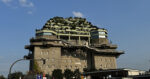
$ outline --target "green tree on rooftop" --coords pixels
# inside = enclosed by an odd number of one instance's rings
[[[47,26],[50,27],[51,25],[50,24],[56,25],[59,26],[68,26],[72,29],[75,29],[75,27],[79,27],[83,28],[87,27],[91,27],[95,26],[90,23],[92,22],[88,22],[85,18],[77,17],[72,17],[66,18],[55,16],[57,17],[54,17],[47,21],[47,22],[44,26],[44,28],[47,28]]]

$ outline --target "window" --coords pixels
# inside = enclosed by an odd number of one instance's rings
[[[52,62],[54,62],[54,59],[52,59]]]
[[[100,61],[102,61],[102,58],[100,58]]]
[[[42,56],[43,53],[44,52],[40,52]]]
[[[47,66],[50,68],[50,65]]]
[[[106,68],[106,64],[105,63],[104,68]]]
[[[79,69],[77,68],[79,67],[75,66],[76,69]]]
[[[78,55],[74,54],[75,57]]]
[[[52,65],[52,68],[55,68],[55,65]]]
[[[64,67],[67,69],[67,66]]]
[[[102,64],[100,64],[100,68],[102,68]]]
[[[67,61],[70,63],[73,61],[69,60]]]
[[[107,62],[107,59],[104,60]]]
[[[66,63],[66,60],[63,61]]]
[[[72,67],[73,66],[69,66],[70,70]]]
[[[112,64],[110,65],[113,67],[116,65]]]
[[[109,64],[108,65],[107,63],[106,68],[109,68]]]
[[[99,34],[105,34],[105,32],[99,32]]]

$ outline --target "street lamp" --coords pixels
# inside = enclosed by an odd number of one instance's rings
[[[31,60],[36,61],[34,60],[39,61],[41,61],[42,60],[44,65],[46,63],[46,59],[41,58],[41,59],[32,59],[28,56],[24,56],[24,58],[22,59],[17,60],[11,64],[13,65],[10,66],[8,77],[8,79],[11,79],[11,72],[12,68],[14,65],[15,64],[20,61],[25,60]]]

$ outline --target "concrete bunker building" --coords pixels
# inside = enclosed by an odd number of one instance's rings
[[[24,47],[30,51],[29,56],[33,59],[42,59],[40,58],[46,59],[46,63],[42,65],[42,61],[35,61],[39,64],[38,65],[43,72],[47,74],[51,74],[54,69],[61,69],[64,71],[65,69],[69,69],[73,70],[78,69],[82,72],[83,72],[83,68],[86,68],[90,70],[95,69],[116,69],[117,65],[116,62],[116,58],[120,56],[120,55],[124,53],[123,51],[117,51],[117,45],[112,44],[108,41],[107,34],[107,30],[103,28],[97,28],[99,27],[93,25],[84,18],[74,17],[75,18],[70,17],[68,18],[58,17],[54,17],[47,21],[43,28],[41,29],[36,30],[36,35],[35,37],[30,39],[30,45],[27,45]],[[34,70],[34,61],[30,61],[30,71]]]

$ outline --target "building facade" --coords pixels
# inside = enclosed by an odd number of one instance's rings
[[[90,70],[95,69],[114,69],[117,67],[116,62],[116,58],[120,56],[120,55],[124,53],[123,51],[117,51],[117,45],[114,45],[109,42],[107,36],[107,30],[105,29],[94,26],[83,18],[71,18],[54,17],[46,22],[42,29],[40,29],[36,30],[36,35],[35,37],[30,39],[30,45],[26,45],[24,49],[28,49],[30,51],[29,56],[33,59],[45,59],[46,61],[44,65],[41,61],[36,61],[39,67],[44,73],[51,74],[54,69],[62,69],[63,71],[66,69],[71,69],[73,72],[75,69],[79,69],[82,73],[84,68],[86,68]],[[30,70],[34,70],[34,65],[35,61],[30,61]]]

